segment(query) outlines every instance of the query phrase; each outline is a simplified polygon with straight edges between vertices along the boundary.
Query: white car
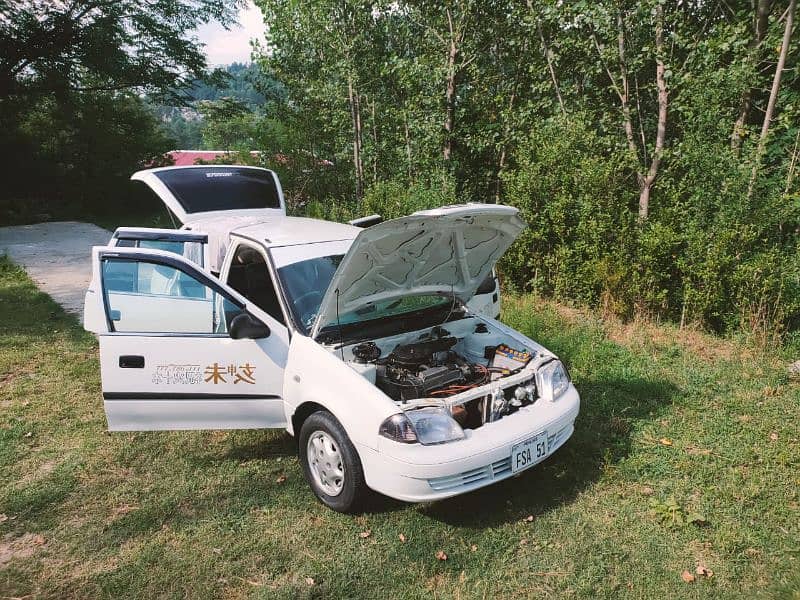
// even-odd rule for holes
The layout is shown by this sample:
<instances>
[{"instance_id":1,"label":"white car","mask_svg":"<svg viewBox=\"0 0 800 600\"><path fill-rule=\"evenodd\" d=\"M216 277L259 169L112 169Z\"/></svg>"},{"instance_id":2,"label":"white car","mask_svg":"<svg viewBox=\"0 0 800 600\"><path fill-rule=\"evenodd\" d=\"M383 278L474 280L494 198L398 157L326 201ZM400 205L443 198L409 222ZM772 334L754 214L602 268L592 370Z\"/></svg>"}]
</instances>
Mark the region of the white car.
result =
<instances>
[{"instance_id":1,"label":"white car","mask_svg":"<svg viewBox=\"0 0 800 600\"><path fill-rule=\"evenodd\" d=\"M286 215L286 207L281 184L275 172L264 168L233 165L199 165L186 167L167 167L144 170L134 173L130 179L146 184L164 204L175 226L185 230L200 231L202 254L191 258L213 274L218 275L226 254L231 231L239 227L259 223L267 219ZM135 247L163 248L170 250L184 248L181 240L170 242L173 230L121 228L116 231L111 244ZM469 304L469 308L479 314L499 318L501 308L499 282L494 269L482 282ZM366 227L382 221L380 215L371 215L349 222L360 227ZM190 244L188 252L198 251L198 244ZM140 232L146 239L139 239Z\"/></svg>"},{"instance_id":2,"label":"white car","mask_svg":"<svg viewBox=\"0 0 800 600\"><path fill-rule=\"evenodd\" d=\"M104 404L110 430L284 428L297 439L300 462L309 485L320 500L335 511L356 511L372 490L405 501L431 501L463 493L503 480L546 459L571 437L580 400L563 364L548 350L496 320L473 313L467 305L524 225L515 208L471 203L425 211L364 229L320 220L273 215L231 228L217 278L208 269L208 236L195 230L127 230L119 232L113 245L93 248L93 279L85 299L85 327L99 336Z\"/></svg>"}]
</instances>

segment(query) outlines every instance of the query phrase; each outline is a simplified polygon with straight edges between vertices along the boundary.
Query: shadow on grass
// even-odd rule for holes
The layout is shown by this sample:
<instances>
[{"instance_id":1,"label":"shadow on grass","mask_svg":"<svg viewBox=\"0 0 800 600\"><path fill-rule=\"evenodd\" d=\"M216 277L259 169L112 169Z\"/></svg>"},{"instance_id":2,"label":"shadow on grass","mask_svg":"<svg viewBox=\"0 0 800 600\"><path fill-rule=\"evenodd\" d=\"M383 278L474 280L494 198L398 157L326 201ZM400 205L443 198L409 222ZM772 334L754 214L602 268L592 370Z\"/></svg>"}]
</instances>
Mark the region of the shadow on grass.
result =
<instances>
[{"instance_id":1,"label":"shadow on grass","mask_svg":"<svg viewBox=\"0 0 800 600\"><path fill-rule=\"evenodd\" d=\"M421 506L420 512L433 519L450 525L475 529L484 529L517 520L529 514L542 514L569 502L599 479L605 467L625 458L632 451L630 433L638 421L655 419L668 408L678 391L671 383L631 377L626 379L599 378L577 382L583 403L574 434L550 459L518 476L465 495ZM224 463L242 463L265 460L270 461L270 472L255 480L248 476L237 477L195 499L194 504L204 514L212 507L224 507L229 514L242 514L257 506L278 505L290 498L313 497L296 463L274 463L274 458L291 458L297 455L294 439L290 435L264 431L262 435L247 434L246 440L231 439L228 447L222 452L192 454L183 458L197 469L214 468ZM376 494L365 507L365 514L382 514L405 510L412 505ZM276 487L273 481L285 472L291 477L287 483Z\"/></svg>"},{"instance_id":2,"label":"shadow on grass","mask_svg":"<svg viewBox=\"0 0 800 600\"><path fill-rule=\"evenodd\" d=\"M277 435L270 434L266 440L260 439L244 445L234 445L230 447L226 453L220 456L220 460L233 460L243 462L253 460L257 460L292 457L297 455L297 448L295 439L286 432L281 432L281 435Z\"/></svg>"},{"instance_id":3,"label":"shadow on grass","mask_svg":"<svg viewBox=\"0 0 800 600\"><path fill-rule=\"evenodd\" d=\"M85 331L75 317L65 312L50 296L33 286L22 268L15 265L4 255L0 255L0 315L0 330L4 331L0 339L0 347L6 346L11 347L20 345L20 338L30 337L32 342L63 340L65 337L70 341L84 344L91 341L91 335Z\"/></svg>"},{"instance_id":4,"label":"shadow on grass","mask_svg":"<svg viewBox=\"0 0 800 600\"><path fill-rule=\"evenodd\" d=\"M560 506L571 502L584 490L599 479L605 467L624 459L631 451L631 431L635 421L654 419L668 407L678 391L670 382L636 379L597 379L577 383L583 402L572 437L549 459L518 476L465 495L427 505L421 511L430 517L450 525L475 529L485 529L520 519L529 514L540 515Z\"/></svg>"}]
</instances>

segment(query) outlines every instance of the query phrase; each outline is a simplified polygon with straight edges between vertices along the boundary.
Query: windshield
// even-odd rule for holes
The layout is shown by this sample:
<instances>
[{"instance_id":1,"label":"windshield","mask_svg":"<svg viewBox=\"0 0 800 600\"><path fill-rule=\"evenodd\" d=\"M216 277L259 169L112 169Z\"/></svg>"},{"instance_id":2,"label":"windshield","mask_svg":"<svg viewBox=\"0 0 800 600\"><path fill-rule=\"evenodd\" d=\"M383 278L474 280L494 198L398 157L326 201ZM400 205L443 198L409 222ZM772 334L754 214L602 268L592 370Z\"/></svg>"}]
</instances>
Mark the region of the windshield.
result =
<instances>
[{"instance_id":1,"label":"windshield","mask_svg":"<svg viewBox=\"0 0 800 600\"><path fill-rule=\"evenodd\" d=\"M196 167L181 169L169 169L157 172L156 177L163 182L187 213L195 213L222 210L280 208L280 199L273 175L269 170L232 166L223 168L217 167Z\"/></svg>"},{"instance_id":2,"label":"windshield","mask_svg":"<svg viewBox=\"0 0 800 600\"><path fill-rule=\"evenodd\" d=\"M323 297L330 283L332 278L344 255L335 255L311 258L277 268L278 277L286 295L289 307L295 322L303 331L307 335L316 317Z\"/></svg>"},{"instance_id":3,"label":"windshield","mask_svg":"<svg viewBox=\"0 0 800 600\"><path fill-rule=\"evenodd\" d=\"M344 254L332 255L312 258L292 263L277 269L278 276L287 298L289 306L295 321L305 334L308 334L317 316L322 299ZM376 302L354 311L339 314L339 322L343 326L355 323L382 319L430 308L442 308L453 304L453 299L437 295L420 295Z\"/></svg>"}]
</instances>

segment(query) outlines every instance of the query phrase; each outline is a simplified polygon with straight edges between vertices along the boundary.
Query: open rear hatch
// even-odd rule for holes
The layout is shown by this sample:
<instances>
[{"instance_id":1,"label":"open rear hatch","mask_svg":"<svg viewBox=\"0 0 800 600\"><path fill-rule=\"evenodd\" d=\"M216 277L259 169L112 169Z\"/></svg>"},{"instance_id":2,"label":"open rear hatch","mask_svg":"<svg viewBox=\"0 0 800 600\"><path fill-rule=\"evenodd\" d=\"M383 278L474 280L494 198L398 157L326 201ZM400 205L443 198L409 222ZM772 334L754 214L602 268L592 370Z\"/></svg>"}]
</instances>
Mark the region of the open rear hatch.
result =
<instances>
[{"instance_id":1,"label":"open rear hatch","mask_svg":"<svg viewBox=\"0 0 800 600\"><path fill-rule=\"evenodd\" d=\"M238 220L247 222L275 216L285 215L285 202L279 181L274 172L263 168L232 165L202 165L200 166L156 168L135 172L130 179L145 183L164 203L183 225L194 222L223 217L234 217Z\"/></svg>"}]
</instances>

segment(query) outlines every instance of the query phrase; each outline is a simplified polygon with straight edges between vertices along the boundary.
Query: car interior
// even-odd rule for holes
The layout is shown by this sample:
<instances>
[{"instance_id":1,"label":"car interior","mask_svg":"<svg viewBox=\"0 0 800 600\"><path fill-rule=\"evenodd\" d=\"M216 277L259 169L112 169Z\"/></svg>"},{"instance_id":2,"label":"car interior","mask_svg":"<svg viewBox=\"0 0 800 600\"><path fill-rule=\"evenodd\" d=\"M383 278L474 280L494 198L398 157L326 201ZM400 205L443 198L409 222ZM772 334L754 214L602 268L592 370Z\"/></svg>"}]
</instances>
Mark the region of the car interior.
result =
<instances>
[{"instance_id":1,"label":"car interior","mask_svg":"<svg viewBox=\"0 0 800 600\"><path fill-rule=\"evenodd\" d=\"M285 321L279 302L275 287L272 281L267 264L262 254L254 248L242 244L237 249L232 261L228 276L227 283L234 289L278 321L284 325Z\"/></svg>"}]
</instances>

